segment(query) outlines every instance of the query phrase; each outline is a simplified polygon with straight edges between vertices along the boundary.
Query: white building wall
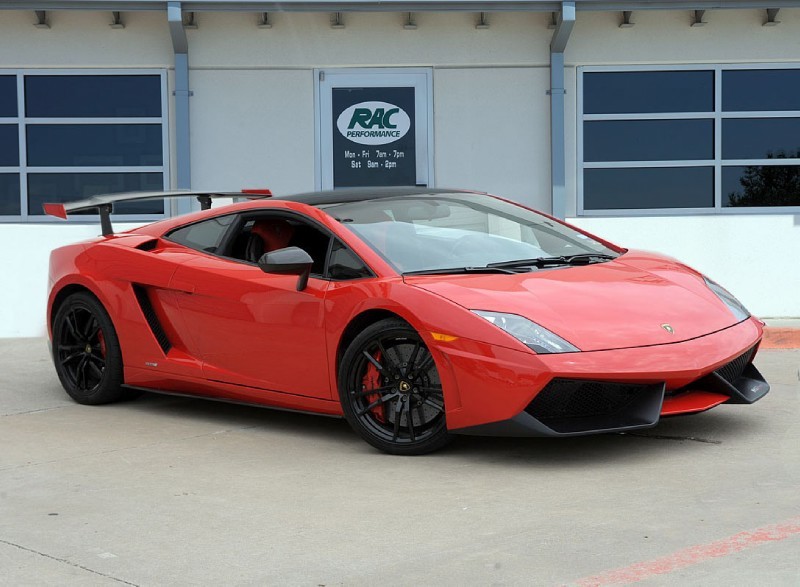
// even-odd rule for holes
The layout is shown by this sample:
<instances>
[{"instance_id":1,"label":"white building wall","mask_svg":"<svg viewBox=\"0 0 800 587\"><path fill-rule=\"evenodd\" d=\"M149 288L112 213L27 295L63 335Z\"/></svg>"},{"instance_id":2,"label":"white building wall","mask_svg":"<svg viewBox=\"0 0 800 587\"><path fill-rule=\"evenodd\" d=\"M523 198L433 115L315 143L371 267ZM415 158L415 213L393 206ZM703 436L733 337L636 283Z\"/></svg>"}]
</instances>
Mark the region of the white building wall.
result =
<instances>
[{"instance_id":1,"label":"white building wall","mask_svg":"<svg viewBox=\"0 0 800 587\"><path fill-rule=\"evenodd\" d=\"M344 13L345 29L331 29L329 14L271 14L273 29L257 29L257 13L196 13L199 29L187 31L190 48L192 186L201 189L268 187L281 194L314 188L314 67L411 66L433 67L435 177L438 186L469 187L495 192L548 211L550 207L549 102L549 13L491 13L489 30L475 30L475 13L416 14L417 30L403 30L404 13ZM576 208L577 66L603 64L768 62L800 60L800 10L781 9L777 27L762 27L763 11L706 11L707 26L690 28L690 11L635 11L633 28L618 29L619 13L580 12L566 53L567 193L572 217ZM792 214L680 217L578 218L573 222L622 245L666 252L704 271L740 296L753 312L766 316L800 316L800 275L788 265L800 252L800 224ZM125 30L111 29L109 12L47 11L51 30L34 29L32 12L1 12L0 17L0 68L172 68L172 48L164 12L124 12ZM98 225L50 224L0 225L0 269L5 286L0 293L0 336L37 336L44 333L47 257L51 248L98 234ZM174 86L170 70L168 93ZM173 150L170 169L175 172Z\"/></svg>"},{"instance_id":2,"label":"white building wall","mask_svg":"<svg viewBox=\"0 0 800 587\"><path fill-rule=\"evenodd\" d=\"M47 11L47 18L51 29L38 29L33 26L35 19L32 6L31 11L0 11L0 67L6 68L87 67L91 68L142 67L148 68L172 66L172 48L165 12L124 12L125 29L110 29L111 13L73 10Z\"/></svg>"},{"instance_id":3,"label":"white building wall","mask_svg":"<svg viewBox=\"0 0 800 587\"><path fill-rule=\"evenodd\" d=\"M550 209L549 132L549 97L544 93L549 83L549 67L510 67L506 68L488 68L436 69L434 73L434 109L436 182L438 186L467 188L494 192L539 209Z\"/></svg>"},{"instance_id":4,"label":"white building wall","mask_svg":"<svg viewBox=\"0 0 800 587\"><path fill-rule=\"evenodd\" d=\"M36 224L0 224L0 273L2 286L0 290L0 337L20 337L43 336L46 331L46 314L49 258L50 250L68 244L99 236L100 232L99 224L40 223ZM115 223L114 229L120 231L132 228L134 224Z\"/></svg>"},{"instance_id":5,"label":"white building wall","mask_svg":"<svg viewBox=\"0 0 800 587\"><path fill-rule=\"evenodd\" d=\"M345 29L331 29L329 13L270 13L273 29L256 28L258 14L229 12L196 13L197 30L187 30L190 47L190 64L192 68L281 67L360 67L466 65L544 65L549 63L548 50L551 34L546 25L549 13L497 13L490 16L491 28L483 30L475 30L476 15L472 13L415 13L417 30L405 30L403 26L407 13L342 13Z\"/></svg>"},{"instance_id":6,"label":"white building wall","mask_svg":"<svg viewBox=\"0 0 800 587\"><path fill-rule=\"evenodd\" d=\"M734 293L751 312L761 317L795 317L800 315L797 292L800 292L800 271L797 266L800 255L800 216L784 215L744 215L729 217L719 216L615 218L572 218L567 221L624 247L661 252L677 259L704 273Z\"/></svg>"},{"instance_id":7,"label":"white building wall","mask_svg":"<svg viewBox=\"0 0 800 587\"><path fill-rule=\"evenodd\" d=\"M782 8L779 13L779 26L762 27L765 16L765 10L707 10L704 16L705 26L691 27L695 12L688 10L653 11L635 11L632 16L633 28L619 28L621 17L620 12L579 12L565 55L566 63L574 65L596 65L670 63L718 63L795 61L800 58L798 35L800 24L800 9Z\"/></svg>"},{"instance_id":8,"label":"white building wall","mask_svg":"<svg viewBox=\"0 0 800 587\"><path fill-rule=\"evenodd\" d=\"M190 72L190 85L194 94L190 102L191 134L192 185L194 189L235 190L243 188L270 188L275 194L313 191L315 175L313 71L309 69L274 69L244 70L202 69Z\"/></svg>"}]
</instances>

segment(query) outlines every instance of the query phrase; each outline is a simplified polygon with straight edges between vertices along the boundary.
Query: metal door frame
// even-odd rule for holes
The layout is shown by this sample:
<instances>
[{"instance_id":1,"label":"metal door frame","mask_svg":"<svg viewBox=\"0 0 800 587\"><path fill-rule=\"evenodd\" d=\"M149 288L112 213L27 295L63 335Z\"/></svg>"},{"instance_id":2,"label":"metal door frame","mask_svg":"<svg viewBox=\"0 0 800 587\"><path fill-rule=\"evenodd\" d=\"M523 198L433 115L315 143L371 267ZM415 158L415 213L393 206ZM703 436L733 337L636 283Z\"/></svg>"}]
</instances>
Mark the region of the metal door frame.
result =
<instances>
[{"instance_id":1,"label":"metal door frame","mask_svg":"<svg viewBox=\"0 0 800 587\"><path fill-rule=\"evenodd\" d=\"M314 70L315 136L315 189L333 189L333 123L331 111L332 103L332 89L342 87L415 87L415 106L416 168L417 184L435 187L433 152L433 83L432 68L413 68L398 67L394 68L327 68Z\"/></svg>"}]
</instances>

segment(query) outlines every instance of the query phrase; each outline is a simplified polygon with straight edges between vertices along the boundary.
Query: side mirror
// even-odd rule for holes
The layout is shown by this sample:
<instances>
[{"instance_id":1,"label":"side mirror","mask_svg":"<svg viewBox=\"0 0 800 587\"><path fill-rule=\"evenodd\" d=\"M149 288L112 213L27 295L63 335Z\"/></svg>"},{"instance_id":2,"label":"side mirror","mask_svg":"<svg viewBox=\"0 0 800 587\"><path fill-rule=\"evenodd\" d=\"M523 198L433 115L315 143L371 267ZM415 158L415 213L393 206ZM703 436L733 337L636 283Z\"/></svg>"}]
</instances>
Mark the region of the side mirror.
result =
<instances>
[{"instance_id":1,"label":"side mirror","mask_svg":"<svg viewBox=\"0 0 800 587\"><path fill-rule=\"evenodd\" d=\"M313 261L309 254L305 251L297 247L288 247L265 253L259 260L258 264L261 270L266 273L298 275L297 291L301 291L306 288Z\"/></svg>"}]
</instances>

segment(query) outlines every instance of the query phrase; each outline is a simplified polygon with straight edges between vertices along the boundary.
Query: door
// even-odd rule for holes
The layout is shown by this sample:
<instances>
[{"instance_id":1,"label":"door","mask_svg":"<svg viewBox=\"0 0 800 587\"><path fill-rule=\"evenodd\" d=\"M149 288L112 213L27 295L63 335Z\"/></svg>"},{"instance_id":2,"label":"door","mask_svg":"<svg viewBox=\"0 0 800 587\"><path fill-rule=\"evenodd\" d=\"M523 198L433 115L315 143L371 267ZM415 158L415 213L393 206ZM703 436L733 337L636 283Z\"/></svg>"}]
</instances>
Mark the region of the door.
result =
<instances>
[{"instance_id":1,"label":"door","mask_svg":"<svg viewBox=\"0 0 800 587\"><path fill-rule=\"evenodd\" d=\"M430 69L397 68L393 69L372 69L318 70L317 101L317 134L319 159L317 165L317 186L321 189L376 186L433 186L432 161L432 78Z\"/></svg>"},{"instance_id":2,"label":"door","mask_svg":"<svg viewBox=\"0 0 800 587\"><path fill-rule=\"evenodd\" d=\"M292 220L293 240L280 246L298 246L310 253L315 265L305 290L297 291L298 276L264 273L253 260L245 258L244 248L220 251L220 257L201 254L177 268L170 285L176 295L195 353L202 358L204 378L212 380L331 400L324 320L325 314L324 301L329 282L319 277L328 247L328 235L303 222ZM257 217L238 224L236 242L246 244L254 223L273 217L260 212Z\"/></svg>"}]
</instances>

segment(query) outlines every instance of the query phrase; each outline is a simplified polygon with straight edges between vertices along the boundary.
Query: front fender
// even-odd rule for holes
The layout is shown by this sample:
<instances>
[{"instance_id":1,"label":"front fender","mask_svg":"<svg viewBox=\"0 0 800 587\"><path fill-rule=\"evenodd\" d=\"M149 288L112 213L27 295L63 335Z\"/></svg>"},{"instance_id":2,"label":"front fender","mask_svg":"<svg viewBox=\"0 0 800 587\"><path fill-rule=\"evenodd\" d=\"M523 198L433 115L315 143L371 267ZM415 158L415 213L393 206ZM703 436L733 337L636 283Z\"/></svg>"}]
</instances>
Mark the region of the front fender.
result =
<instances>
[{"instance_id":1,"label":"front fender","mask_svg":"<svg viewBox=\"0 0 800 587\"><path fill-rule=\"evenodd\" d=\"M332 283L326 295L326 309L327 349L330 368L330 389L338 389L337 372L337 352L341 340L347 326L365 312L376 310L391 312L409 323L420 335L434 357L442 383L447 417L457 419L456 413L462 408L462 393L459 389L454 362L463 362L461 358L453 359L459 354L458 349L466 345L469 354L475 352L476 345L480 346L481 353L495 354L494 347L530 356L535 362L535 355L526 347L479 316L447 299L427 291L404 283L401 278L389 278L380 280L340 282ZM446 335L445 340L440 337L434 337L434 333Z\"/></svg>"}]
</instances>

